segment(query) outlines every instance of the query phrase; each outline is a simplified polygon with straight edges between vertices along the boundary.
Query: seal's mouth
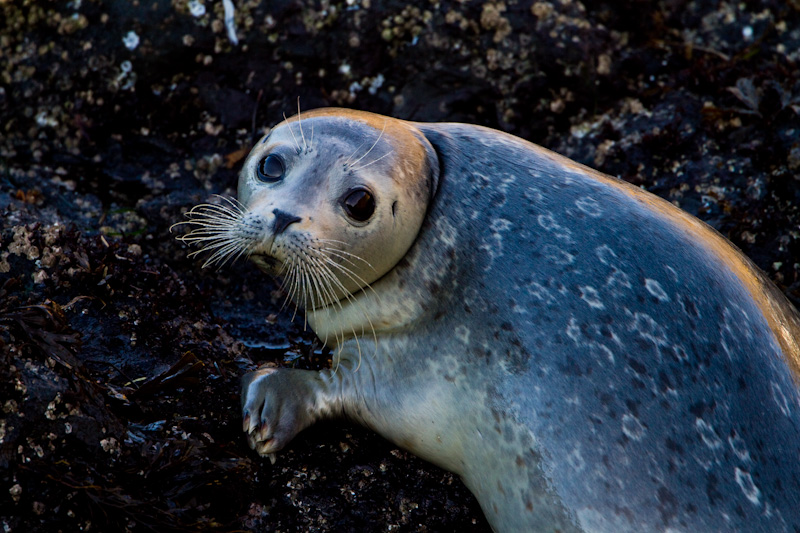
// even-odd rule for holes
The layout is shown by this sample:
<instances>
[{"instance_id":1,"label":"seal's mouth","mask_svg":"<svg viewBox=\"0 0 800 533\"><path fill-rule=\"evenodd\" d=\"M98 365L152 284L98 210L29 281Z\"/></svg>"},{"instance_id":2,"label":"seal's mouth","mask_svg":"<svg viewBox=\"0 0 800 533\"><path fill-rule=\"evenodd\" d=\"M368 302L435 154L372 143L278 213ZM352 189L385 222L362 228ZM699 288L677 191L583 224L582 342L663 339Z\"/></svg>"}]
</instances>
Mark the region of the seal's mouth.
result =
<instances>
[{"instance_id":1,"label":"seal's mouth","mask_svg":"<svg viewBox=\"0 0 800 533\"><path fill-rule=\"evenodd\" d=\"M250 259L262 270L269 273L276 273L280 269L281 263L275 258L269 255L257 253L253 253L255 254L250 255Z\"/></svg>"}]
</instances>

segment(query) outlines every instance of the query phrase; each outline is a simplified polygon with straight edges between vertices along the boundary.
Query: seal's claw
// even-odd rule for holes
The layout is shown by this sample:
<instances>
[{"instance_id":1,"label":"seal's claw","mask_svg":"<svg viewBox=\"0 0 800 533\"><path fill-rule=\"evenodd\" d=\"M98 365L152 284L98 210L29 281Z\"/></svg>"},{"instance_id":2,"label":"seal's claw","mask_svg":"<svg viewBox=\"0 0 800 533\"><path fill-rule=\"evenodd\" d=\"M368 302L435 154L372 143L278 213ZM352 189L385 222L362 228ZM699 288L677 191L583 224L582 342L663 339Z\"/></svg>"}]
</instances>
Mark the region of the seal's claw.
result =
<instances>
[{"instance_id":1,"label":"seal's claw","mask_svg":"<svg viewBox=\"0 0 800 533\"><path fill-rule=\"evenodd\" d=\"M271 426L266 420L262 420L262 423L257 427L255 435L258 441L268 441L273 439L273 434Z\"/></svg>"},{"instance_id":2,"label":"seal's claw","mask_svg":"<svg viewBox=\"0 0 800 533\"><path fill-rule=\"evenodd\" d=\"M274 442L270 438L269 440L257 443L255 450L262 456L275 456L274 451L270 451L273 447Z\"/></svg>"},{"instance_id":3,"label":"seal's claw","mask_svg":"<svg viewBox=\"0 0 800 533\"><path fill-rule=\"evenodd\" d=\"M245 432L252 435L257 428L258 427L258 423L257 419L253 417L249 417L247 425L244 429Z\"/></svg>"}]
</instances>

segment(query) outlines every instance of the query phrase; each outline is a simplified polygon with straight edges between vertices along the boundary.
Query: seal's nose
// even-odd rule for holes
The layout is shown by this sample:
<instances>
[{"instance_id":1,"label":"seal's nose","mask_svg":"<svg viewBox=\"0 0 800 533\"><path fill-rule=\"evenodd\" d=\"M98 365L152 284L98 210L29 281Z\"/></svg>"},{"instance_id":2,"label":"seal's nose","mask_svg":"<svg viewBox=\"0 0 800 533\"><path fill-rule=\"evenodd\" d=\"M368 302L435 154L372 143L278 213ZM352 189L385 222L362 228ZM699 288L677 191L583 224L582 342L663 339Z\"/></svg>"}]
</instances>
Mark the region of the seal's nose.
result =
<instances>
[{"instance_id":1,"label":"seal's nose","mask_svg":"<svg viewBox=\"0 0 800 533\"><path fill-rule=\"evenodd\" d=\"M285 231L287 227L293 223L298 222L302 220L301 218L282 211L277 208L273 210L273 214L275 215L275 219L273 223L273 234L277 235Z\"/></svg>"}]
</instances>

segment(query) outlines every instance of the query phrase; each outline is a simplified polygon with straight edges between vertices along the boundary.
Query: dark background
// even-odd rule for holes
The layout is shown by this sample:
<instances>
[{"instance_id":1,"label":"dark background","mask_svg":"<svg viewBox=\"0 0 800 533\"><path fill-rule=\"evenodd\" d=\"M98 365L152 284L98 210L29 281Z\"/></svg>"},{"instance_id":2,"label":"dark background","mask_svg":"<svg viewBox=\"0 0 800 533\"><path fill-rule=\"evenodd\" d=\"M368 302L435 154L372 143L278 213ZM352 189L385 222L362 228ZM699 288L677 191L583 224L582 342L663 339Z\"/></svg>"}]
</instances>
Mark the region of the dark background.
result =
<instances>
[{"instance_id":1,"label":"dark background","mask_svg":"<svg viewBox=\"0 0 800 533\"><path fill-rule=\"evenodd\" d=\"M246 263L204 271L168 230L187 208L217 193L234 194L238 170L253 140L285 114L323 106L346 106L418 121L467 121L508 131L652 191L705 220L740 247L797 303L800 169L800 2L573 1L537 2L426 1L415 5L394 1L236 0L237 46L232 45L224 29L222 2L206 2L206 15L193 17L186 1L0 1L0 525L13 531L145 530L372 531L489 531L477 504L458 479L399 450L364 429L343 423L325 423L302 433L273 465L250 452L241 433L238 376L266 361L312 369L328 364L328 356L280 305L275 284ZM122 41L133 30L140 40L132 51Z\"/></svg>"}]
</instances>

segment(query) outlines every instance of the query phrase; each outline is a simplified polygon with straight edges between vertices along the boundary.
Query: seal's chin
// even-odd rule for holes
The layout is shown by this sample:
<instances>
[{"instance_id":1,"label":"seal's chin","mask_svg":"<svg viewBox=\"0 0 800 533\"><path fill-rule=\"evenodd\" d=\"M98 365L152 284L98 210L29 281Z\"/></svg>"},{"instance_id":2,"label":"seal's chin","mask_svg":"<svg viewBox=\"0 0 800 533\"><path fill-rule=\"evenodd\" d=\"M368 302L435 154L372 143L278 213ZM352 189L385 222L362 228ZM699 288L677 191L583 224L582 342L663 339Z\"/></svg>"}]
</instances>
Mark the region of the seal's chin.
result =
<instances>
[{"instance_id":1,"label":"seal's chin","mask_svg":"<svg viewBox=\"0 0 800 533\"><path fill-rule=\"evenodd\" d=\"M256 265L261 270L269 274L277 274L280 269L281 264L278 260L271 256L263 254L253 254L249 257Z\"/></svg>"}]
</instances>

